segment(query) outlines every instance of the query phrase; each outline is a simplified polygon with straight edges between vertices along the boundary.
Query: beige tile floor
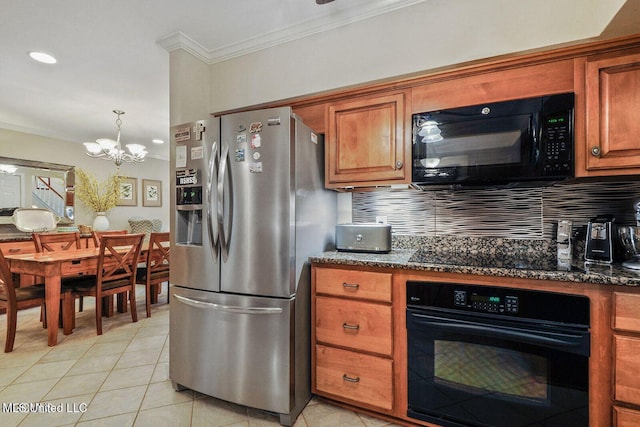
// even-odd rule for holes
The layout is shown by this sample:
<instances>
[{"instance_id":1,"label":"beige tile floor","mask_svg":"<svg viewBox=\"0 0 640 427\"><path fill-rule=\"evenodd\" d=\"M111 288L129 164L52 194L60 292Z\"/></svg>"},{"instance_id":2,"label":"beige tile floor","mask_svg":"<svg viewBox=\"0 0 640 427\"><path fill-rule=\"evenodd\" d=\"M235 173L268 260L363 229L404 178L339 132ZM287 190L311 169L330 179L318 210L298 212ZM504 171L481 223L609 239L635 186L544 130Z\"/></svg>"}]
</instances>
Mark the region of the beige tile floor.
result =
<instances>
[{"instance_id":1,"label":"beige tile floor","mask_svg":"<svg viewBox=\"0 0 640 427\"><path fill-rule=\"evenodd\" d=\"M222 401L189 390L175 392L168 377L169 347L169 306L166 302L166 288L160 298L161 304L152 307L152 317L146 319L143 303L144 288L138 289L138 305L139 321L132 324L129 312L103 320L103 336L96 336L94 320L93 298L85 298L85 310L76 316L76 328L70 336L59 335L59 344L54 347L46 346L47 336L39 321L39 308L19 312L15 347L12 353L0 353L0 426L115 426L119 427L136 426L170 427L183 426L278 426L278 418L271 414ZM295 427L371 426L391 426L387 422L352 412L312 399L295 423ZM0 341L3 349L6 330L5 315L0 315ZM42 403L39 411L22 412L20 404L30 404ZM16 404L13 409L7 404Z\"/></svg>"}]
</instances>

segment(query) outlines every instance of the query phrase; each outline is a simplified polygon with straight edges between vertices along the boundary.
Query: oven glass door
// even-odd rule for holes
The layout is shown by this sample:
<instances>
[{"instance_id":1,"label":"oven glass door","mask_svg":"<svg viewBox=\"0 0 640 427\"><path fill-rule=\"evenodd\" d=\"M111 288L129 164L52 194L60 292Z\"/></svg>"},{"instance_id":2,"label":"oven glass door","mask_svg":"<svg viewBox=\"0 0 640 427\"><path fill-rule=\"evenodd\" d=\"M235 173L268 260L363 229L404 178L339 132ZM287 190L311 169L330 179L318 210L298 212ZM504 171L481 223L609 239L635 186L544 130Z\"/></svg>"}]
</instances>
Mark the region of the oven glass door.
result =
<instances>
[{"instance_id":1,"label":"oven glass door","mask_svg":"<svg viewBox=\"0 0 640 427\"><path fill-rule=\"evenodd\" d=\"M477 316L430 313L425 310L407 310L409 388L409 416L447 426L483 426L506 427L530 426L559 427L588 426L588 366L589 332L578 330L560 331L537 325L524 326L517 322L500 321L496 323L486 323Z\"/></svg>"}]
</instances>

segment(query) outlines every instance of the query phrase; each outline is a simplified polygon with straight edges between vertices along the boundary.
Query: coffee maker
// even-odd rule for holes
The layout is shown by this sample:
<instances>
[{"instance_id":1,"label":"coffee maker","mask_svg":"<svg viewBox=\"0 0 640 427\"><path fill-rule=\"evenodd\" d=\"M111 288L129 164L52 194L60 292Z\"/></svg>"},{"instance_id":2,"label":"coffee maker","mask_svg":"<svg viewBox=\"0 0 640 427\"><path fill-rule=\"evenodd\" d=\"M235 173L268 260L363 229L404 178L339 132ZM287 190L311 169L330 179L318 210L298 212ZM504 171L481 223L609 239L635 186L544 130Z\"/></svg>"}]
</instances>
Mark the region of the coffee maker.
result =
<instances>
[{"instance_id":1,"label":"coffee maker","mask_svg":"<svg viewBox=\"0 0 640 427\"><path fill-rule=\"evenodd\" d=\"M609 264L613 263L615 256L615 241L617 234L615 222L615 217L606 215L592 218L587 225L587 232L585 246L585 261L589 262Z\"/></svg>"}]
</instances>

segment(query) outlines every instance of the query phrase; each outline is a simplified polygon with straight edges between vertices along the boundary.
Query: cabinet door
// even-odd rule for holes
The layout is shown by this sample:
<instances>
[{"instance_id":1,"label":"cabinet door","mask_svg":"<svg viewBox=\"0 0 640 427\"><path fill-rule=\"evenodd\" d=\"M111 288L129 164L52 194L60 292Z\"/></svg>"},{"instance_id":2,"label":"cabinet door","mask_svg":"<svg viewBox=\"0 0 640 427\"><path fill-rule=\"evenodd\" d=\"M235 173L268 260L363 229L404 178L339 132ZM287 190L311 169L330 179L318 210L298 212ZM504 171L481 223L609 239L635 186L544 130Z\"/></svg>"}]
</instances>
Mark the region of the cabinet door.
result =
<instances>
[{"instance_id":1,"label":"cabinet door","mask_svg":"<svg viewBox=\"0 0 640 427\"><path fill-rule=\"evenodd\" d=\"M615 400L633 404L640 405L640 376L637 375L640 370L640 358L637 357L640 352L640 339L621 336L614 336L614 396Z\"/></svg>"},{"instance_id":2,"label":"cabinet door","mask_svg":"<svg viewBox=\"0 0 640 427\"><path fill-rule=\"evenodd\" d=\"M586 104L587 112L586 129L587 157L586 162L587 170L636 168L640 168L640 121L637 116L640 109L640 52L628 55L613 57L609 56L589 59L586 63ZM631 171L622 171L619 173L631 173Z\"/></svg>"},{"instance_id":3,"label":"cabinet door","mask_svg":"<svg viewBox=\"0 0 640 427\"><path fill-rule=\"evenodd\" d=\"M351 348L357 350L368 351L388 356L392 355L392 308L388 305L368 303L337 298L318 296L315 300L316 307L315 330L315 338L319 342Z\"/></svg>"},{"instance_id":4,"label":"cabinet door","mask_svg":"<svg viewBox=\"0 0 640 427\"><path fill-rule=\"evenodd\" d=\"M315 368L316 370L314 392L333 395L387 410L391 410L393 405L393 361L388 359L320 345L316 345L316 352L317 356Z\"/></svg>"},{"instance_id":5,"label":"cabinet door","mask_svg":"<svg viewBox=\"0 0 640 427\"><path fill-rule=\"evenodd\" d=\"M614 406L613 412L614 426L617 427L636 427L640 425L640 411Z\"/></svg>"},{"instance_id":6,"label":"cabinet door","mask_svg":"<svg viewBox=\"0 0 640 427\"><path fill-rule=\"evenodd\" d=\"M405 146L405 99L405 93L397 93L384 96L370 97L329 104L328 117L326 160L326 187L331 188L358 186L370 186L408 182L410 178L410 146Z\"/></svg>"},{"instance_id":7,"label":"cabinet door","mask_svg":"<svg viewBox=\"0 0 640 427\"><path fill-rule=\"evenodd\" d=\"M640 332L640 294L633 293L613 292L613 325L614 329L635 332Z\"/></svg>"},{"instance_id":8,"label":"cabinet door","mask_svg":"<svg viewBox=\"0 0 640 427\"><path fill-rule=\"evenodd\" d=\"M367 300L371 300L390 303L392 300L391 290L392 282L392 277L391 273L348 270L325 268L318 268L315 273L316 287L316 293Z\"/></svg>"}]
</instances>

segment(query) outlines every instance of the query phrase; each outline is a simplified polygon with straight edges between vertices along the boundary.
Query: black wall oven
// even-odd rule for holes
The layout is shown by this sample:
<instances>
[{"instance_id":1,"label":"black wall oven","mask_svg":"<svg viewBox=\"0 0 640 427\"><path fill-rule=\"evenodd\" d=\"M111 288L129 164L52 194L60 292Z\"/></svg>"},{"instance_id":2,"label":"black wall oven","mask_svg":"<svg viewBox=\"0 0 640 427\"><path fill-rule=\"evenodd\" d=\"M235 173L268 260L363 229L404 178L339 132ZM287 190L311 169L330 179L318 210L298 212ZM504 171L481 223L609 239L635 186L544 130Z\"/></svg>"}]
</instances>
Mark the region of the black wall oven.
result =
<instances>
[{"instance_id":1,"label":"black wall oven","mask_svg":"<svg viewBox=\"0 0 640 427\"><path fill-rule=\"evenodd\" d=\"M408 385L408 416L443 426L542 427L588 427L588 364L590 351L589 314L589 301L587 297L529 290L456 284L408 281L407 286Z\"/></svg>"}]
</instances>

